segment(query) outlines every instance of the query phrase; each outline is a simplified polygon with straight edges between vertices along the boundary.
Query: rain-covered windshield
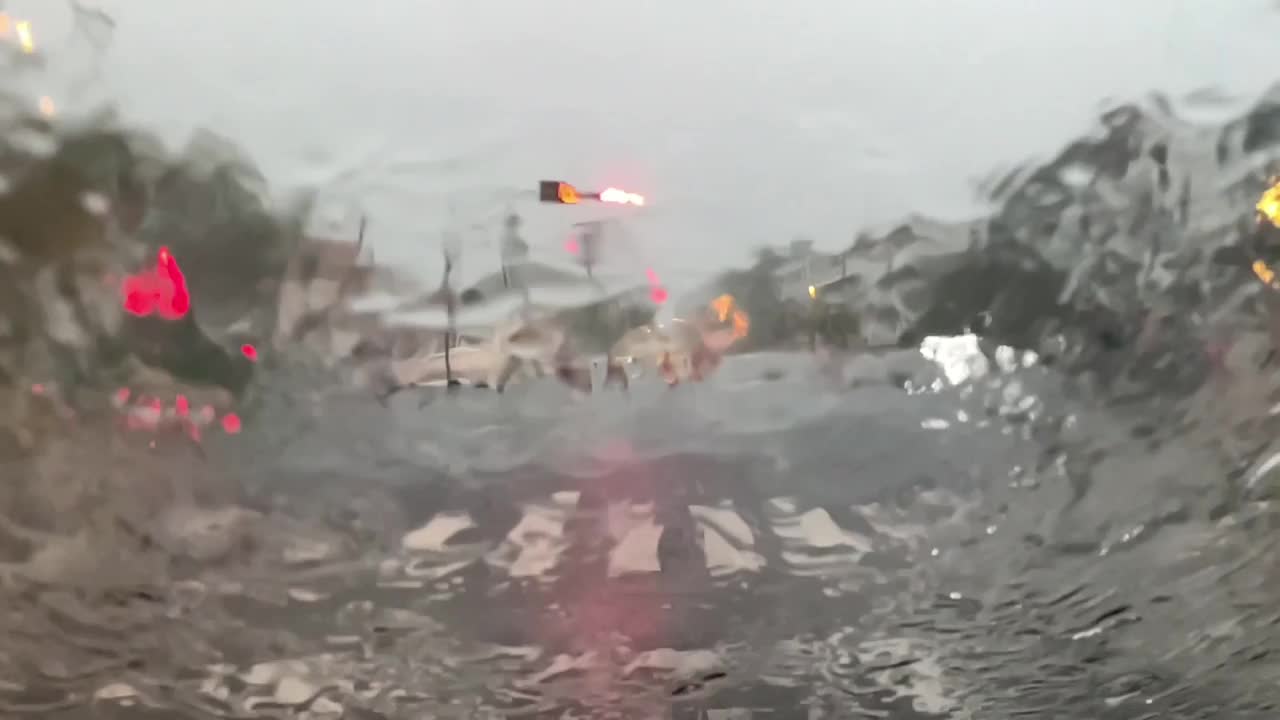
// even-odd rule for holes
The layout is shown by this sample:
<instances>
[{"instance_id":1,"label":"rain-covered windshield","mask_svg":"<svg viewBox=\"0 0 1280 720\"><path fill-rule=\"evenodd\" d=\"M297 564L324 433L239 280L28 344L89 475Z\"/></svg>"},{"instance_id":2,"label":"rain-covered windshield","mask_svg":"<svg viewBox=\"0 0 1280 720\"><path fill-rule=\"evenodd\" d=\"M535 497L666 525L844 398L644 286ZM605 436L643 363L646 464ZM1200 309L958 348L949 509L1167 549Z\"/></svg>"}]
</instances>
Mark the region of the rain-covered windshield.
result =
<instances>
[{"instance_id":1,"label":"rain-covered windshield","mask_svg":"<svg viewBox=\"0 0 1280 720\"><path fill-rule=\"evenodd\" d=\"M1280 87L1273 59L1280 9L1268 2L984 3L523 3L0 0L0 717L377 720L408 718L1167 718L1274 719L1278 711L1274 504L1280 327Z\"/></svg>"}]
</instances>

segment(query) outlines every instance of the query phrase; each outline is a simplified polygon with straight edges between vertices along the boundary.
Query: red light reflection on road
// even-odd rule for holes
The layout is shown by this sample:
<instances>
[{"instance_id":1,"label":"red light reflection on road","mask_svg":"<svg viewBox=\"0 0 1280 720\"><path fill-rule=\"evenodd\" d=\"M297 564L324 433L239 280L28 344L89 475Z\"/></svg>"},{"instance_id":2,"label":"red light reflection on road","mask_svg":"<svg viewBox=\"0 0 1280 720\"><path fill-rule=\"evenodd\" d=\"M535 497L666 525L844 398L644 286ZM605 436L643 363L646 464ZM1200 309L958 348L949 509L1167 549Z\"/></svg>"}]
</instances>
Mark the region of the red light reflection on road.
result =
<instances>
[{"instance_id":1,"label":"red light reflection on road","mask_svg":"<svg viewBox=\"0 0 1280 720\"><path fill-rule=\"evenodd\" d=\"M115 406L120 410L127 428L134 431L156 432L169 425L179 426L195 441L200 442L204 428L218 421L223 431L230 436L242 433L243 425L241 418L235 412L226 412L219 417L218 411L211 405L206 404L193 414L190 400L186 394L177 393L174 397L172 403L168 405L162 398L139 394L136 401L130 405L131 390L122 386L114 394Z\"/></svg>"},{"instance_id":2,"label":"red light reflection on road","mask_svg":"<svg viewBox=\"0 0 1280 720\"><path fill-rule=\"evenodd\" d=\"M642 537L652 533L646 527L663 521L641 509L646 505L659 506L667 503L663 495L666 483L654 483L654 472L625 437L617 437L601 442L583 461L590 480L579 489L578 507L570 516L573 528L567 535L566 562L553 586L553 599L569 618L562 622L550 620L537 628L542 640L567 644L585 655L593 653L602 658L618 658L617 643L662 647L672 642L671 599L662 584L662 574L635 570L617 576L610 574L608 557L635 531ZM588 685L610 683L610 672L591 669L582 680ZM648 541L642 540L631 551L649 552L639 548ZM607 547L599 561L593 558Z\"/></svg>"}]
</instances>

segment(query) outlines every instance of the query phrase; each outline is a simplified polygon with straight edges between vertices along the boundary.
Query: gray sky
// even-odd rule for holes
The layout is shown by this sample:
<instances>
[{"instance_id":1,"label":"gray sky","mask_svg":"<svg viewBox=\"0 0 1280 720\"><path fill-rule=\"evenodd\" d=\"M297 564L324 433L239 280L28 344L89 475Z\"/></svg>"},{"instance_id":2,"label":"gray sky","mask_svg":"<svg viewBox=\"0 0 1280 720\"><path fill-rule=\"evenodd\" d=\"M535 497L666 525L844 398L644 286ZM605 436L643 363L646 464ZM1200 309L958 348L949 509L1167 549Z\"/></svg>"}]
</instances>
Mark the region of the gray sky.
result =
<instances>
[{"instance_id":1,"label":"gray sky","mask_svg":"<svg viewBox=\"0 0 1280 720\"><path fill-rule=\"evenodd\" d=\"M841 247L859 227L885 224L911 211L958 219L974 212L972 182L999 168L1051 152L1087 131L1101 104L1160 90L1176 95L1214 85L1248 101L1273 80L1280 13L1269 0L932 0L799 0L788 3L736 0L547 3L518 0L335 2L331 0L97 0L118 22L106 63L107 87L132 116L178 140L194 125L208 125L241 141L279 187L348 175L334 196L360 202L373 216L371 240L383 257L432 271L449 200L467 217L487 217L502 209L498 198L547 176L584 184L613 184L648 195L652 207L632 225L642 245L634 251L672 282L745 260L751 247L808 233L821 249ZM537 251L558 252L563 227L587 215L561 206L531 209L531 241ZM34 14L50 29L65 25L48 0L9 0L10 11ZM1241 102L1223 110L1195 109L1197 119L1239 112ZM497 250L477 249L474 267Z\"/></svg>"}]
</instances>

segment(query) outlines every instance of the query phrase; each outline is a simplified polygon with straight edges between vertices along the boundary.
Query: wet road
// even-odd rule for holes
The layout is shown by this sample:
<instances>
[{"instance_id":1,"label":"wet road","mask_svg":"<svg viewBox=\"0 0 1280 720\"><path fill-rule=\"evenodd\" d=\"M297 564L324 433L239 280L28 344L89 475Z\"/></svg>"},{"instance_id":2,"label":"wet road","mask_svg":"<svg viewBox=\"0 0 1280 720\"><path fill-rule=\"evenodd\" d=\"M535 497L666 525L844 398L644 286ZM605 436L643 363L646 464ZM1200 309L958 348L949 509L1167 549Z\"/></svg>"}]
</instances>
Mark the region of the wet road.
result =
<instances>
[{"instance_id":1,"label":"wet road","mask_svg":"<svg viewBox=\"0 0 1280 720\"><path fill-rule=\"evenodd\" d=\"M1250 653L1232 575L1258 560L1256 551L1218 562L1244 539L1203 510L1216 482L1193 483L1190 463L1210 462L1191 448L1150 455L1128 440L1125 417L1076 398L1053 373L1030 363L1003 371L994 363L956 388L945 381L946 370L907 352L863 363L855 389L836 390L808 356L735 357L710 384L676 389L641 382L633 393L574 398L553 382L523 386L503 397L470 393L420 406L409 396L386 410L364 397L334 393L308 428L270 428L268 408L256 432L211 447L213 462L245 479L245 505L265 514L249 555L226 554L187 578L185 628L149 625L146 636L172 647L172 660L200 677L121 670L93 675L100 685L112 678L155 702L160 688L194 717L215 705L255 716L276 707L310 708L311 717L369 717L756 717L842 717L954 717L1051 712L1063 717L1203 717L1217 703L1249 718L1265 699L1231 695L1242 680L1205 668L1198 642ZM1098 441L1106 441L1109 467L1079 470ZM1178 640L1168 629L1189 622L1218 636ZM1125 462L1169 464L1135 483Z\"/></svg>"}]
</instances>

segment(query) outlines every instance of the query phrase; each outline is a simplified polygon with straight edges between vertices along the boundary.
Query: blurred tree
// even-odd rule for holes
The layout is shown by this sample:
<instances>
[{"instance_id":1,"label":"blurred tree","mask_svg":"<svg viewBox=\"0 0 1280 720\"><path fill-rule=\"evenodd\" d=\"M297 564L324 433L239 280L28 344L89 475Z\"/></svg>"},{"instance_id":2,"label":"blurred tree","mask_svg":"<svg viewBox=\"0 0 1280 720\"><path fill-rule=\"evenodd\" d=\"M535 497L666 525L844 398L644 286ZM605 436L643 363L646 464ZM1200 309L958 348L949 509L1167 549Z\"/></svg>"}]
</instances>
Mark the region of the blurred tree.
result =
<instances>
[{"instance_id":1,"label":"blurred tree","mask_svg":"<svg viewBox=\"0 0 1280 720\"><path fill-rule=\"evenodd\" d=\"M818 342L830 347L848 349L861 338L861 322L857 313L847 305L841 302L827 302L820 295L809 303L808 325L811 349L815 349Z\"/></svg>"},{"instance_id":2,"label":"blurred tree","mask_svg":"<svg viewBox=\"0 0 1280 720\"><path fill-rule=\"evenodd\" d=\"M297 206L278 213L266 205L265 184L258 169L228 140L205 130L195 135L183 155L168 164L156 183L150 211L141 233L142 243L151 250L166 244L182 262L191 287L193 306L199 309L202 323L220 327L236 321L252 310L274 306L277 285L287 263L302 235L302 226L315 199L309 195L300 196Z\"/></svg>"},{"instance_id":3,"label":"blurred tree","mask_svg":"<svg viewBox=\"0 0 1280 720\"><path fill-rule=\"evenodd\" d=\"M134 231L146 204L141 181L134 169L136 158L124 135L113 131L95 130L71 135L62 139L53 155L46 159L19 156L8 152L3 168L13 180L7 192L0 193L0 236L10 243L25 263L39 265L64 262L81 250L102 249L107 237L108 219L113 211L121 215L123 230ZM52 134L50 128L32 130Z\"/></svg>"}]
</instances>

